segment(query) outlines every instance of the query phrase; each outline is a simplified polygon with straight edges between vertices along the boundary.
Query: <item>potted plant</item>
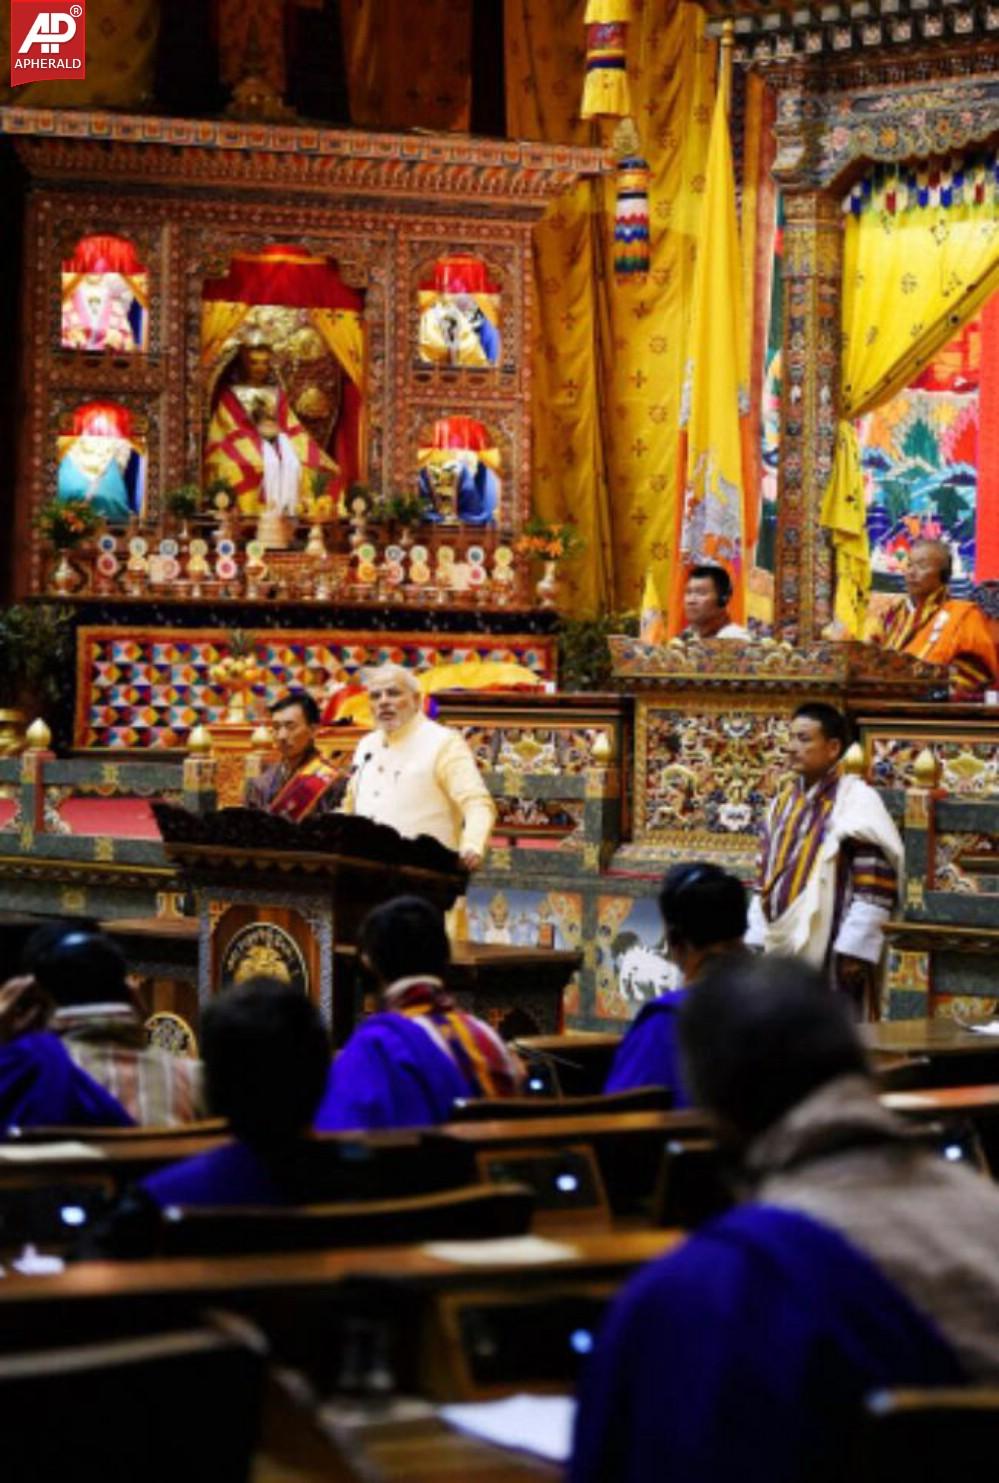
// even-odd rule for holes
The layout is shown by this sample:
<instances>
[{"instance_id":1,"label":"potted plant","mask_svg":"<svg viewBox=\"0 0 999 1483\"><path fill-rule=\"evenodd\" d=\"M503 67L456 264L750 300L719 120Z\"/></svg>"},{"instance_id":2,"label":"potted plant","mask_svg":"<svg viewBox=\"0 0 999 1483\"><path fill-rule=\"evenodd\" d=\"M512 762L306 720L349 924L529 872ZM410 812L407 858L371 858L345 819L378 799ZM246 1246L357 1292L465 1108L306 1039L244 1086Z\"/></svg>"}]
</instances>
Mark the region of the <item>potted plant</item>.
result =
<instances>
[{"instance_id":1,"label":"potted plant","mask_svg":"<svg viewBox=\"0 0 999 1483\"><path fill-rule=\"evenodd\" d=\"M65 696L74 658L73 612L69 607L45 602L33 602L0 609L0 754L20 751L24 746L24 727L32 716L51 716L53 709Z\"/></svg>"},{"instance_id":2,"label":"potted plant","mask_svg":"<svg viewBox=\"0 0 999 1483\"><path fill-rule=\"evenodd\" d=\"M537 584L536 590L541 608L550 608L556 605L558 586L557 568L559 564L580 554L585 544L575 524L571 522L557 523L546 521L537 516L532 516L515 543L517 553L543 561L542 575Z\"/></svg>"},{"instance_id":3,"label":"potted plant","mask_svg":"<svg viewBox=\"0 0 999 1483\"><path fill-rule=\"evenodd\" d=\"M166 492L163 498L164 507L171 516L180 523L179 539L186 540L189 536L187 522L195 517L200 512L202 499L200 487L193 483L186 483Z\"/></svg>"},{"instance_id":4,"label":"potted plant","mask_svg":"<svg viewBox=\"0 0 999 1483\"><path fill-rule=\"evenodd\" d=\"M401 529L400 542L405 548L413 544L413 529L425 521L426 507L419 494L398 489L388 495L381 508L382 518L392 522Z\"/></svg>"},{"instance_id":5,"label":"potted plant","mask_svg":"<svg viewBox=\"0 0 999 1483\"><path fill-rule=\"evenodd\" d=\"M60 555L52 579L54 589L61 596L68 595L74 588L77 574L69 560L67 553L96 534L104 523L91 504L84 500L65 500L54 498L42 506L37 516L37 527L44 540Z\"/></svg>"}]
</instances>

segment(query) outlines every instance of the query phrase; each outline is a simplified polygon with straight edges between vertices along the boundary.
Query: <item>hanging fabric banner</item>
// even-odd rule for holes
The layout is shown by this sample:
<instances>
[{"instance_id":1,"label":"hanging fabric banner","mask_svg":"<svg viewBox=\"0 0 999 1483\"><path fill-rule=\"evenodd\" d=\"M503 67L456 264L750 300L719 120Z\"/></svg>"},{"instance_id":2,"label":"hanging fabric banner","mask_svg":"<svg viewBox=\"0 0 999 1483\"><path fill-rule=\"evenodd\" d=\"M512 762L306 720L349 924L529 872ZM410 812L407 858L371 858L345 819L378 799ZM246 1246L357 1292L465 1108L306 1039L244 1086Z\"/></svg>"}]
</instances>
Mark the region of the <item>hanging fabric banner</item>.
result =
<instances>
[{"instance_id":1,"label":"hanging fabric banner","mask_svg":"<svg viewBox=\"0 0 999 1483\"><path fill-rule=\"evenodd\" d=\"M588 0L584 21L586 40L586 63L581 115L584 119L598 117L624 117L632 113L627 69L627 36L631 10L630 0Z\"/></svg>"},{"instance_id":2,"label":"hanging fabric banner","mask_svg":"<svg viewBox=\"0 0 999 1483\"><path fill-rule=\"evenodd\" d=\"M670 587L668 633L672 637L683 629L683 594L689 566L702 562L722 566L730 573L733 589L731 608L734 620L742 623L746 613L746 557L755 539L753 513L747 509L744 469L749 411L745 324L742 309L742 276L728 112L730 92L730 46L723 42L722 71L709 140L705 195L699 227L687 358L681 402L677 467L677 527Z\"/></svg>"}]
</instances>

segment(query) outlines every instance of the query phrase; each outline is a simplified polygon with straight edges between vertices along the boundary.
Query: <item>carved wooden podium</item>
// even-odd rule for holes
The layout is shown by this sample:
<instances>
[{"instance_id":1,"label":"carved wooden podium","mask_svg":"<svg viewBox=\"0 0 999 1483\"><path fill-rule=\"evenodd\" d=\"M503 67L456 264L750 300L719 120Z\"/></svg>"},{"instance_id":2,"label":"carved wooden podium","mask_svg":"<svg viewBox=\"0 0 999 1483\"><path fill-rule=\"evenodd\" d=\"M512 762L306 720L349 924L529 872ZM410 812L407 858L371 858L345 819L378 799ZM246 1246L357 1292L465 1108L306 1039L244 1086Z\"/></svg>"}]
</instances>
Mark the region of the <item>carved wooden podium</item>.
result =
<instances>
[{"instance_id":1,"label":"carved wooden podium","mask_svg":"<svg viewBox=\"0 0 999 1483\"><path fill-rule=\"evenodd\" d=\"M256 811L232 808L202 817L160 802L154 807L168 857L177 862L194 892L199 920L198 991L202 1007L220 987L259 976L275 977L299 986L318 1004L339 1042L348 1034L354 1020L354 973L336 967L337 950L354 946L361 921L372 907L401 894L416 894L446 912L466 887L467 875L454 853L428 837L405 839L393 829L356 816L336 815L296 824Z\"/></svg>"}]
</instances>

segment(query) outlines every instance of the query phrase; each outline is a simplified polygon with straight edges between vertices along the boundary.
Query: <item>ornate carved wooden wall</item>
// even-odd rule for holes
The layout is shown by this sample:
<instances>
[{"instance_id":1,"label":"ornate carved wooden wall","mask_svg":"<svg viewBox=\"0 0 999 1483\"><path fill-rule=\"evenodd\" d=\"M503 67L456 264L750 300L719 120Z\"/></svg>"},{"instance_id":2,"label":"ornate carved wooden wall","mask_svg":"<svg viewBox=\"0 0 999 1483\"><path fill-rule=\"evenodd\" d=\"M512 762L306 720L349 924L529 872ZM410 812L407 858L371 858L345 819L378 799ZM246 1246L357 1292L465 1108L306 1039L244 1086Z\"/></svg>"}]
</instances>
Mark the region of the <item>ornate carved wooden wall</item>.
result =
<instances>
[{"instance_id":1,"label":"ornate carved wooden wall","mask_svg":"<svg viewBox=\"0 0 999 1483\"><path fill-rule=\"evenodd\" d=\"M999 7L990 0L876 0L799 7L793 0L700 0L709 15L708 34L720 35L726 22L733 22L735 62L759 71L777 95L775 176L785 196L784 322L782 409L775 602L776 622L804 642L819 635L832 616L833 571L830 544L818 521L822 495L830 473L839 401L840 310L842 262L842 197L868 164L922 160L993 140L999 129Z\"/></svg>"},{"instance_id":2,"label":"ornate carved wooden wall","mask_svg":"<svg viewBox=\"0 0 999 1483\"><path fill-rule=\"evenodd\" d=\"M581 174L606 169L602 152L474 140L453 136L386 136L262 125L0 109L0 126L31 176L26 232L24 398L27 411L19 450L15 566L20 593L43 590L41 552L32 521L40 505L56 493L58 434L76 405L110 398L127 409L147 444L145 519L156 520L162 491L201 477L205 395L199 363L202 280L224 273L232 255L287 242L334 260L345 283L363 294L368 367L365 388L367 481L374 492L415 488L419 428L444 416L479 418L495 436L504 471L500 529L513 535L529 512L531 450L529 349L532 333L531 226L549 200ZM112 232L133 242L148 271L148 349L123 353L63 349L60 342L60 267L82 235ZM457 251L479 255L500 288L502 349L498 363L487 368L423 365L417 357L417 286L436 257Z\"/></svg>"}]
</instances>

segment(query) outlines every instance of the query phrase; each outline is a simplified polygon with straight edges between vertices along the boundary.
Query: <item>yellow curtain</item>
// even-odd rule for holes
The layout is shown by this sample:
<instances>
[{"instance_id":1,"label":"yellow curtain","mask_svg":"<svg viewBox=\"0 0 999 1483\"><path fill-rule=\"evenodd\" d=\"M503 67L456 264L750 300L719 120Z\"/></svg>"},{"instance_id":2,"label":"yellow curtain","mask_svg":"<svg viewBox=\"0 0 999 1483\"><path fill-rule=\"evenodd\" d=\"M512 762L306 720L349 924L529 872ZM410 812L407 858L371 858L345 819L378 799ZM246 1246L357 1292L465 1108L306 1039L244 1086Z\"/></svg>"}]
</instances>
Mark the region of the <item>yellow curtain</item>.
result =
<instances>
[{"instance_id":1,"label":"yellow curtain","mask_svg":"<svg viewBox=\"0 0 999 1483\"><path fill-rule=\"evenodd\" d=\"M363 391L365 384L365 343L361 316L354 310L313 308L309 312L326 345L355 385Z\"/></svg>"},{"instance_id":2,"label":"yellow curtain","mask_svg":"<svg viewBox=\"0 0 999 1483\"><path fill-rule=\"evenodd\" d=\"M137 107L151 100L161 0L135 0L126 7L121 0L89 0L86 9L86 77L81 81L39 81L20 86L0 85L0 105L61 108ZM10 56L10 5L0 7L0 56Z\"/></svg>"},{"instance_id":3,"label":"yellow curtain","mask_svg":"<svg viewBox=\"0 0 999 1483\"><path fill-rule=\"evenodd\" d=\"M434 130L468 130L470 123L471 81L471 0L422 0L418 7L408 0L339 0L352 125L357 127L402 129L414 126Z\"/></svg>"},{"instance_id":4,"label":"yellow curtain","mask_svg":"<svg viewBox=\"0 0 999 1483\"><path fill-rule=\"evenodd\" d=\"M981 203L906 205L894 212L886 209L889 192L906 193L905 179L880 173L871 199L846 221L843 266L841 401L833 471L823 499L821 522L831 531L836 554L836 618L852 636L862 633L870 582L870 563L861 459L853 421L892 397L917 376L933 357L979 309L999 284L999 220L990 184Z\"/></svg>"},{"instance_id":5,"label":"yellow curtain","mask_svg":"<svg viewBox=\"0 0 999 1483\"><path fill-rule=\"evenodd\" d=\"M202 302L201 317L201 363L203 367L215 367L226 343L234 334L252 307L243 303L218 300L207 300Z\"/></svg>"},{"instance_id":6,"label":"yellow curtain","mask_svg":"<svg viewBox=\"0 0 999 1483\"><path fill-rule=\"evenodd\" d=\"M693 287L679 448L677 534L671 577L668 631L672 637L684 629L683 594L685 571L698 560L712 561L728 569L733 585L732 612L736 622L745 621L749 550L754 543L755 510L747 504L744 471L747 448L748 387L746 323L742 303L742 267L729 122L731 61L726 60L714 108L707 166L707 179Z\"/></svg>"},{"instance_id":7,"label":"yellow curtain","mask_svg":"<svg viewBox=\"0 0 999 1483\"><path fill-rule=\"evenodd\" d=\"M533 505L542 518L576 520L588 545L566 575L572 609L581 615L605 608L639 607L647 568L664 578L674 525L676 444L694 251L714 90L714 49L703 36L703 15L694 4L672 3L664 11L646 5L628 31L633 106L643 153L650 166L651 267L645 282L617 284L612 268L613 178L581 182L572 193L553 202L534 233L537 334L533 354ZM580 144L610 141L612 127L578 120L584 68L583 0L505 0L507 129L511 137Z\"/></svg>"}]
</instances>

